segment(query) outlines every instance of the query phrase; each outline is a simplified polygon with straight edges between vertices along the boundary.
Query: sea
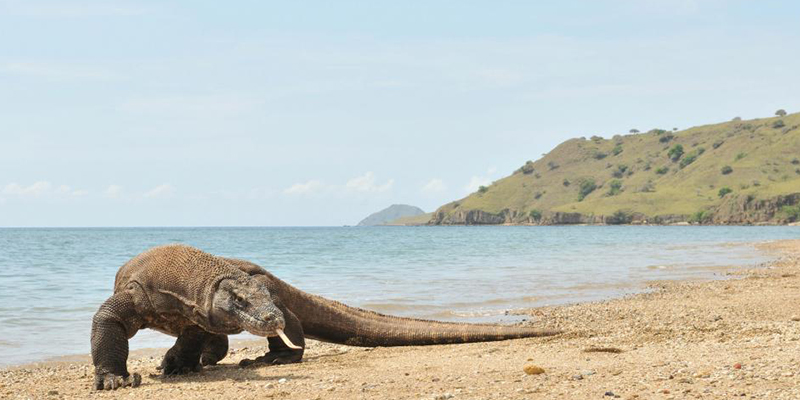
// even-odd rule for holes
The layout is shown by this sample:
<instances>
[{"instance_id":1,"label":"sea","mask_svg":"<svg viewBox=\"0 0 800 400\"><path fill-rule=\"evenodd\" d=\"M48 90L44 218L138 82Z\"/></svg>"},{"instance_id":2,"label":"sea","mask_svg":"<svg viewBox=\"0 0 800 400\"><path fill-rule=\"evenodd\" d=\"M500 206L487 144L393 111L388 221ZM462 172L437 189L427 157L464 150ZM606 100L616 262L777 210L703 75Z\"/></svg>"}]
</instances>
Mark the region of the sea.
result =
<instances>
[{"instance_id":1,"label":"sea","mask_svg":"<svg viewBox=\"0 0 800 400\"><path fill-rule=\"evenodd\" d=\"M526 317L518 312L527 308L607 299L648 290L648 283L663 280L690 279L724 279L727 266L750 267L769 261L770 255L759 252L753 244L772 240L800 238L800 227L776 226L483 226L425 227L271 227L149 228L0 228L0 366L16 365L89 352L91 318L102 302L112 294L115 273L127 260L150 247L170 243L185 243L216 254L253 261L300 289L351 305L389 314L450 321L511 323ZM171 346L175 338L145 329L131 339L131 349Z\"/></svg>"}]
</instances>

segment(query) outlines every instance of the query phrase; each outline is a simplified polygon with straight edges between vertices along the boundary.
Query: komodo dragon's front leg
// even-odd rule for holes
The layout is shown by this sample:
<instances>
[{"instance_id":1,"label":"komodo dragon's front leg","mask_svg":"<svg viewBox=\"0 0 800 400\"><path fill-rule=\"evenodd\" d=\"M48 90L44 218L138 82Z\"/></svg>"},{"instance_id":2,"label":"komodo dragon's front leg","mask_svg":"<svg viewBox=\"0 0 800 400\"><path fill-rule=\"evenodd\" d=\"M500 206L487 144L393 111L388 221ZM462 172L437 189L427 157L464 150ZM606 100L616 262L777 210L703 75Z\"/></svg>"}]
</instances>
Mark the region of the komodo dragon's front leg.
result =
<instances>
[{"instance_id":1,"label":"komodo dragon's front leg","mask_svg":"<svg viewBox=\"0 0 800 400\"><path fill-rule=\"evenodd\" d=\"M218 336L208 332L197 326L189 326L181 332L174 346L167 351L162 362L161 367L164 375L176 375L199 371L203 368L200 363L201 355L204 353L205 345ZM224 352L219 359L225 356ZM227 340L225 350L227 353ZM211 361L210 357L207 361Z\"/></svg>"},{"instance_id":2,"label":"komodo dragon's front leg","mask_svg":"<svg viewBox=\"0 0 800 400\"><path fill-rule=\"evenodd\" d=\"M137 373L129 374L126 367L126 363L128 356L128 340L135 335L142 325L142 321L135 309L132 296L126 292L119 292L110 297L100 308L93 318L91 336L91 351L95 372L94 388L98 390L113 390L121 387L130 386L137 387L141 382L141 376Z\"/></svg>"}]
</instances>

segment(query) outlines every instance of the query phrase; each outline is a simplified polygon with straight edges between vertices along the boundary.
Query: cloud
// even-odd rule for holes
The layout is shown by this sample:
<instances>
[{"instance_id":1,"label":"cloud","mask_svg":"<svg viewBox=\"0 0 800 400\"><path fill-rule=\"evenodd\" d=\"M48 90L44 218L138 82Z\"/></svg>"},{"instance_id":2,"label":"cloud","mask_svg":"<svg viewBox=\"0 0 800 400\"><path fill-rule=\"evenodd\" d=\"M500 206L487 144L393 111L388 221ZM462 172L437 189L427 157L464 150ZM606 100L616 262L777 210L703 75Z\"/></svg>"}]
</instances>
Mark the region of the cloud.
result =
<instances>
[{"instance_id":1,"label":"cloud","mask_svg":"<svg viewBox=\"0 0 800 400\"><path fill-rule=\"evenodd\" d=\"M308 195L317 193L325 188L324 184L317 180L311 180L304 183L297 183L283 190L283 193L289 195Z\"/></svg>"},{"instance_id":2,"label":"cloud","mask_svg":"<svg viewBox=\"0 0 800 400\"><path fill-rule=\"evenodd\" d=\"M394 186L394 179L390 179L381 184L377 183L375 177L374 173L370 171L361 176L350 179L343 185L331 184L327 184L319 180L310 180L306 182L296 183L281 192L286 195L314 195L322 193L338 195L383 193L389 191Z\"/></svg>"},{"instance_id":3,"label":"cloud","mask_svg":"<svg viewBox=\"0 0 800 400\"><path fill-rule=\"evenodd\" d=\"M497 171L497 167L490 167L484 175L477 176L477 175L472 176L468 184L463 187L464 191L468 193L474 192L478 190L480 186L489 186L493 181L492 177Z\"/></svg>"},{"instance_id":4,"label":"cloud","mask_svg":"<svg viewBox=\"0 0 800 400\"><path fill-rule=\"evenodd\" d=\"M436 193L441 193L446 191L447 187L441 179L435 178L432 179L421 188L422 192L431 194Z\"/></svg>"},{"instance_id":5,"label":"cloud","mask_svg":"<svg viewBox=\"0 0 800 400\"><path fill-rule=\"evenodd\" d=\"M40 181L28 186L22 186L16 183L12 183L8 184L3 188L2 193L9 196L28 197L40 197L48 193L52 187L52 183L45 181Z\"/></svg>"},{"instance_id":6,"label":"cloud","mask_svg":"<svg viewBox=\"0 0 800 400\"><path fill-rule=\"evenodd\" d=\"M176 190L169 184L161 184L146 192L143 195L144 198L151 199L168 198L173 196Z\"/></svg>"},{"instance_id":7,"label":"cloud","mask_svg":"<svg viewBox=\"0 0 800 400\"><path fill-rule=\"evenodd\" d=\"M107 189L103 192L103 196L107 198L117 199L122 197L123 193L123 187L119 185L112 184L107 187Z\"/></svg>"},{"instance_id":8,"label":"cloud","mask_svg":"<svg viewBox=\"0 0 800 400\"><path fill-rule=\"evenodd\" d=\"M345 185L345 189L349 191L362 192L362 193L367 192L385 192L391 189L394 183L394 179L390 179L385 183L381 185L376 184L373 172L369 171L362 176L350 179Z\"/></svg>"},{"instance_id":9,"label":"cloud","mask_svg":"<svg viewBox=\"0 0 800 400\"><path fill-rule=\"evenodd\" d=\"M88 195L90 193L86 190L74 189L67 185L61 185L55 188L53 184L47 181L39 181L27 186L23 186L17 183L10 183L6 185L0 190L0 194L21 198L26 198L61 197L79 197Z\"/></svg>"}]
</instances>

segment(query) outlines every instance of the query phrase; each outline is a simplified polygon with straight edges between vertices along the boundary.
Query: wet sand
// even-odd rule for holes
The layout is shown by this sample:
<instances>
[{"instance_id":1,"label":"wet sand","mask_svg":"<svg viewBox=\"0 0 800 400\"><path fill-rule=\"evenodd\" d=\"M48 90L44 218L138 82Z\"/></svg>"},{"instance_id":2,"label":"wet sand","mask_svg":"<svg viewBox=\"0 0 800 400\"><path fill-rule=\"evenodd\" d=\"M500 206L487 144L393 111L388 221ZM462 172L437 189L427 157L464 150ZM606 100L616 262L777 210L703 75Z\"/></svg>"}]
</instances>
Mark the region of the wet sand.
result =
<instances>
[{"instance_id":1,"label":"wet sand","mask_svg":"<svg viewBox=\"0 0 800 400\"><path fill-rule=\"evenodd\" d=\"M156 368L165 349L133 352L127 368L144 376L142 386L109 392L91 392L93 369L87 356L0 369L0 398L57 398L244 399L530 399L537 398L588 399L614 398L637 399L729 398L800 399L800 240L767 243L758 246L774 255L777 260L753 269L728 269L728 280L667 282L652 283L650 292L607 301L526 310L529 325L562 329L567 333L555 337L472 344L370 349L310 342L303 364L240 369L236 364L241 358L252 358L266 351L265 341L239 342L222 364L188 376L161 378ZM528 375L525 366L539 366L545 373Z\"/></svg>"}]
</instances>

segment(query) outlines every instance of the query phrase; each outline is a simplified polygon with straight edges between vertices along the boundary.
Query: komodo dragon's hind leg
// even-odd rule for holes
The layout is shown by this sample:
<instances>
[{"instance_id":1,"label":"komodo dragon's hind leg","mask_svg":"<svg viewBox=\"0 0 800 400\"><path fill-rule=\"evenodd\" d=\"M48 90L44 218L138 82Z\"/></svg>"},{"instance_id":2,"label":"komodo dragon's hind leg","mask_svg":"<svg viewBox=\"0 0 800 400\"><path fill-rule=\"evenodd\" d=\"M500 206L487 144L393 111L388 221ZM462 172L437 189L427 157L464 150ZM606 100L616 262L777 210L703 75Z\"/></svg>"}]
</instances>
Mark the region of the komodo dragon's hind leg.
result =
<instances>
[{"instance_id":1,"label":"komodo dragon's hind leg","mask_svg":"<svg viewBox=\"0 0 800 400\"><path fill-rule=\"evenodd\" d=\"M201 357L201 364L204 366L215 365L224 358L227 354L229 347L228 337L226 335L218 334L217 335L213 335L207 339L203 346Z\"/></svg>"},{"instance_id":2,"label":"komodo dragon's hind leg","mask_svg":"<svg viewBox=\"0 0 800 400\"><path fill-rule=\"evenodd\" d=\"M283 364L298 363L301 361L305 347L304 334L301 323L297 316L282 305L276 302L277 307L284 313L285 327L284 331L293 344L302 347L301 349L291 349L278 337L272 337L268 338L269 350L265 355L260 356L253 360L249 359L245 359L240 362L240 366L244 367L255 364Z\"/></svg>"},{"instance_id":3,"label":"komodo dragon's hind leg","mask_svg":"<svg viewBox=\"0 0 800 400\"><path fill-rule=\"evenodd\" d=\"M175 375L184 374L201 370L200 358L204 348L204 344L216 335L210 333L197 326L189 326L182 331L173 347L168 350L163 359L161 365L163 375Z\"/></svg>"},{"instance_id":4,"label":"komodo dragon's hind leg","mask_svg":"<svg viewBox=\"0 0 800 400\"><path fill-rule=\"evenodd\" d=\"M128 341L139 329L142 322L136 311L132 297L129 292L120 292L115 294L103 303L93 318L91 334L91 352L95 371L94 390L112 390L122 387L128 386L137 387L141 382L141 376L137 373L130 375L127 370L126 366L129 350Z\"/></svg>"}]
</instances>

